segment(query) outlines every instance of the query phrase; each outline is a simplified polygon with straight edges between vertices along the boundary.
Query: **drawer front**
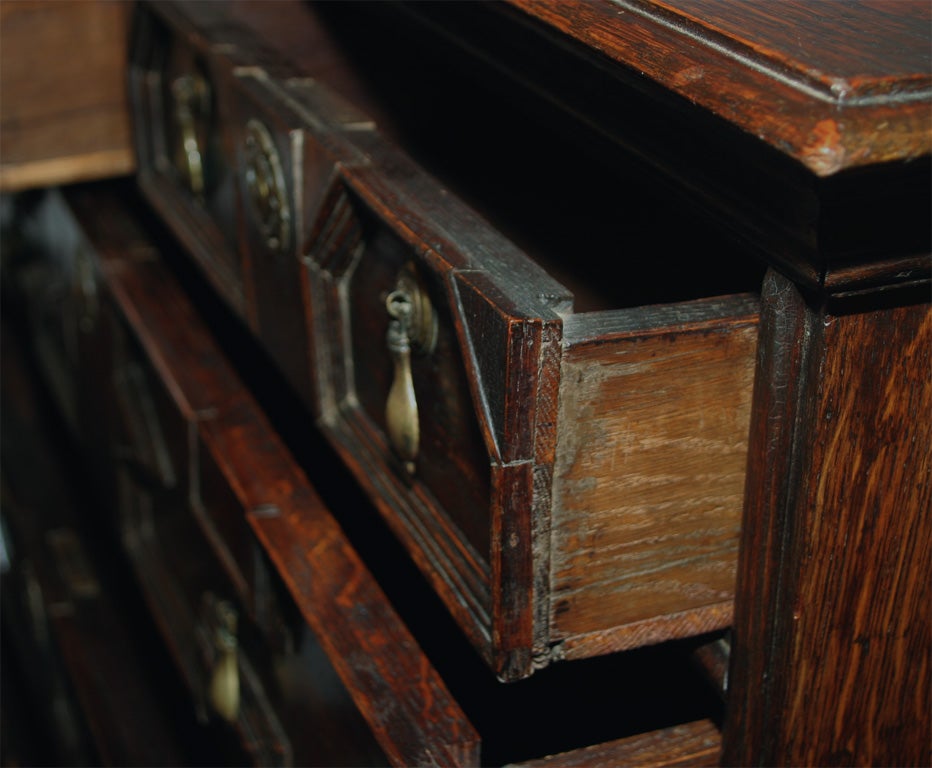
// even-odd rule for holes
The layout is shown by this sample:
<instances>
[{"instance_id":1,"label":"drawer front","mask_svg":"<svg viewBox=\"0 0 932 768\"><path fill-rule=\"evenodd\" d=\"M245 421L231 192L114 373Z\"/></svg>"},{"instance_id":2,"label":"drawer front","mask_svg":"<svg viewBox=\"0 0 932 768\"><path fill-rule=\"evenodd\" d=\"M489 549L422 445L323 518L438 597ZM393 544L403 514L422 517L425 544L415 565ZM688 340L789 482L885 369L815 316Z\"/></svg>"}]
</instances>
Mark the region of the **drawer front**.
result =
<instances>
[{"instance_id":1,"label":"drawer front","mask_svg":"<svg viewBox=\"0 0 932 768\"><path fill-rule=\"evenodd\" d=\"M234 224L214 215L211 227L238 235L241 303L231 302L317 419L322 429L482 656L502 679L518 679L555 660L598 654L723 628L730 620L756 330L756 303L749 297L690 300L664 309L645 306L574 314L571 293L388 140L381 129L303 71L268 52L222 11L161 3L143 6L141 28L133 72L140 105L155 100L166 71L147 40L199 47L209 65L235 191ZM186 245L184 218L168 210L150 179L177 184L151 151L140 174L142 189ZM670 361L639 379L627 373L656 357ZM320 54L321 75L346 63ZM309 17L305 32L320 43L326 35ZM168 141L141 129L141 140L152 148ZM683 379L666 394L658 380ZM634 347L645 355L640 363L626 356ZM210 265L188 246L210 277Z\"/></svg>"},{"instance_id":2,"label":"drawer front","mask_svg":"<svg viewBox=\"0 0 932 768\"><path fill-rule=\"evenodd\" d=\"M299 234L304 232L336 167L367 163L367 158L341 136L373 129L367 118L308 79L294 76L274 50L223 17L192 5L184 9L162 4L137 9L131 82L140 168L139 183L149 200L177 234L214 287L256 333L310 407L316 407L314 375L299 278ZM306 140L310 121L316 141Z\"/></svg>"},{"instance_id":3,"label":"drawer front","mask_svg":"<svg viewBox=\"0 0 932 768\"><path fill-rule=\"evenodd\" d=\"M199 717L221 736L217 744L227 760L254 764L291 765L292 748L258 667L266 654L261 644L250 650L245 641L254 618L256 604L268 599L254 567L260 553L256 542L244 539L245 513L225 496L201 493L203 482L198 436L204 422L216 418L219 406L236 394L228 381L218 385L204 370L210 363L210 350L203 342L192 311L172 293L172 284L150 259L127 269L115 259L103 263L101 330L112 346L110 378L98 395L102 403L111 403L109 447L115 502L115 522L138 579L148 609L190 693ZM151 317L156 308L180 324L175 331L164 318L160 324Z\"/></svg>"},{"instance_id":4,"label":"drawer front","mask_svg":"<svg viewBox=\"0 0 932 768\"><path fill-rule=\"evenodd\" d=\"M472 640L494 666L530 669L532 623L525 593L543 563L532 561L534 509L547 501L540 478L550 471L555 400L537 391L552 384L558 361L553 352L559 339L557 310L569 306L566 291L454 200L438 208L435 188L408 159L387 147L370 122L329 91L297 76L234 26L161 3L152 12L143 7L134 56L133 86L139 113L137 136L144 147L140 186L221 293L248 324L344 456ZM206 198L195 199L183 189L184 177L162 154L172 141L160 123L147 118L147 104L169 112L170 50L191 47L188 58L200 62L224 121L216 127L229 151L222 161L238 179L234 206L240 254L237 281L223 278L200 249L192 247L187 216L196 209L206 231L223 231L226 221ZM432 351L411 356L416 409L387 410L390 393L404 374L388 344L387 296L410 277L431 306ZM401 454L386 421L391 419L419 432L416 461Z\"/></svg>"},{"instance_id":5,"label":"drawer front","mask_svg":"<svg viewBox=\"0 0 932 768\"><path fill-rule=\"evenodd\" d=\"M235 147L239 199L242 205L241 232L251 326L289 381L313 411L318 408L318 381L313 343L306 318L306 307L301 277L302 267L296 255L306 246L301 237L318 208L329 181L337 172L337 166L362 165L369 160L344 139L342 134L369 131L372 123L346 105L330 99L314 82L293 77L276 80L255 66L239 68L226 94L230 107L230 123ZM318 140L310 140L306 127L311 116L322 112L332 119L316 124Z\"/></svg>"},{"instance_id":6,"label":"drawer front","mask_svg":"<svg viewBox=\"0 0 932 768\"><path fill-rule=\"evenodd\" d=\"M145 23L134 23L133 60L130 70L130 91L140 184L147 189L151 202L161 215L174 221L176 232L207 273L218 291L242 313L247 309L236 223L236 188L231 144L226 132L222 101L216 97L224 73L217 66L214 48L201 35L172 36L166 26L152 17Z\"/></svg>"},{"instance_id":7,"label":"drawer front","mask_svg":"<svg viewBox=\"0 0 932 768\"><path fill-rule=\"evenodd\" d=\"M202 715L232 748L229 759L264 765L462 764L475 762L478 743L474 731L321 501L215 345L187 298L140 232L131 242L116 235L107 221L126 221L131 212L105 190L84 190L70 200L98 258L101 308L98 338L111 341L109 387L98 393L100 401L112 403L111 437L118 524L151 611Z\"/></svg>"},{"instance_id":8,"label":"drawer front","mask_svg":"<svg viewBox=\"0 0 932 768\"><path fill-rule=\"evenodd\" d=\"M441 206L416 185L405 185L405 161L376 146L369 154L391 163L395 176L382 169L355 169L334 185L313 228L305 262L310 324L320 363L321 424L480 651L503 677L513 677L512 667L528 668L533 639L527 597L532 582L535 512L546 513L541 480L550 471L555 402L546 393L556 371L559 325L556 313L542 302L533 302L502 285L511 249L496 238L499 274L475 255L476 242L466 242L456 227L474 216L454 202ZM560 301L560 289L526 263L526 277ZM342 238L329 235L340 225Z\"/></svg>"}]
</instances>

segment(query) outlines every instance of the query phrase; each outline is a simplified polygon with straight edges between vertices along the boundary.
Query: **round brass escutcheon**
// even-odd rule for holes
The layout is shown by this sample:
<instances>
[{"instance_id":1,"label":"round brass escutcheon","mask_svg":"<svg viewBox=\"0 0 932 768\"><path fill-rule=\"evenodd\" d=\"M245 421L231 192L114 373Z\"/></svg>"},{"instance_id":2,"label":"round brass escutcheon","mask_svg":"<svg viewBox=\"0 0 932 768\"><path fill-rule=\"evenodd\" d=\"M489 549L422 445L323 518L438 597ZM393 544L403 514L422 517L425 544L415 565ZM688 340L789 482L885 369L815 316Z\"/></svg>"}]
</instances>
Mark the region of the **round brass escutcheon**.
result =
<instances>
[{"instance_id":1,"label":"round brass escutcheon","mask_svg":"<svg viewBox=\"0 0 932 768\"><path fill-rule=\"evenodd\" d=\"M251 209L267 246L272 251L280 252L288 248L291 215L280 156L270 132L260 121L253 119L248 122L244 142L244 152L245 180Z\"/></svg>"},{"instance_id":2,"label":"round brass escutcheon","mask_svg":"<svg viewBox=\"0 0 932 768\"><path fill-rule=\"evenodd\" d=\"M413 263L409 263L398 275L393 296L403 295L410 305L408 309L407 332L413 351L419 354L431 354L436 346L438 331L438 321L436 312L432 305L425 285L417 273Z\"/></svg>"}]
</instances>

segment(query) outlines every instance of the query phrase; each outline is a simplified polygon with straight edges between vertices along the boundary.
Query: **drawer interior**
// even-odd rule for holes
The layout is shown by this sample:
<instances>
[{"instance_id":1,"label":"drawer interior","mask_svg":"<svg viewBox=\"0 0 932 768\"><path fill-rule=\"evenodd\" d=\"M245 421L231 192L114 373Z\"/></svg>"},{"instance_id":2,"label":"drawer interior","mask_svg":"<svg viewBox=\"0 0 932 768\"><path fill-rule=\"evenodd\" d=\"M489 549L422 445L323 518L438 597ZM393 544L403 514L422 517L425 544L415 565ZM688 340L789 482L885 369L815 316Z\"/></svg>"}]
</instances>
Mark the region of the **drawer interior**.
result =
<instances>
[{"instance_id":1,"label":"drawer interior","mask_svg":"<svg viewBox=\"0 0 932 768\"><path fill-rule=\"evenodd\" d=\"M695 198L660 181L656 173L647 173L637 157L604 138L581 117L568 114L458 46L393 2L348 4L310 3L288 12L313 17L316 34L313 46L278 44L317 78L373 118L378 128L443 185L476 211L574 294L576 312L635 307L758 290L765 267L697 208ZM566 68L570 86L595 92L611 85L596 63L579 72ZM246 2L231 11L262 34L270 24L260 11ZM688 143L689 135L676 135L676 126L662 126L663 135ZM622 111L640 107L635 101L616 105ZM307 19L295 18L294 28L308 29ZM363 12L372 22L357 23Z\"/></svg>"}]
</instances>

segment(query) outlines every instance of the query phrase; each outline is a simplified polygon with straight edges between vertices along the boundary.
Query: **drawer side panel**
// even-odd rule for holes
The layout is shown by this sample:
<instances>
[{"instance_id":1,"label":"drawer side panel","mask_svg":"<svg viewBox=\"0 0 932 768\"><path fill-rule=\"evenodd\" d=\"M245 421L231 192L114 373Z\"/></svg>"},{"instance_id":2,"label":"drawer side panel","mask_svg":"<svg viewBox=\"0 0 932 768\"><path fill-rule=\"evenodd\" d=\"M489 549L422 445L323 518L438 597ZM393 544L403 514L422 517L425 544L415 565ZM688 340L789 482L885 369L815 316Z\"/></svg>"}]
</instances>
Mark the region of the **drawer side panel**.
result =
<instances>
[{"instance_id":1,"label":"drawer side panel","mask_svg":"<svg viewBox=\"0 0 932 768\"><path fill-rule=\"evenodd\" d=\"M557 453L552 530L552 639L567 640L610 628L611 638L599 637L604 651L635 644L626 632L657 641L691 626L694 633L728 625L733 591L747 448L747 435L756 343L756 320L748 317L623 332L566 346L563 364L564 393L560 402L561 439Z\"/></svg>"}]
</instances>

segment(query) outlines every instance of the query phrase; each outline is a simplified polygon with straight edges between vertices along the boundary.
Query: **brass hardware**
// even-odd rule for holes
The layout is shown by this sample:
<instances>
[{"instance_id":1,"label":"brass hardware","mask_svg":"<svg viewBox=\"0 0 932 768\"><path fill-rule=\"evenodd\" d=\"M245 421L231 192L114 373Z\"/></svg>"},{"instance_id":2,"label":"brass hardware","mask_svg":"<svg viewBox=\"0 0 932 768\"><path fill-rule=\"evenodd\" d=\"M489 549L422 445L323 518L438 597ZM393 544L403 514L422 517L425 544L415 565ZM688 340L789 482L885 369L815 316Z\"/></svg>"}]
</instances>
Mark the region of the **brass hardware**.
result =
<instances>
[{"instance_id":1,"label":"brass hardware","mask_svg":"<svg viewBox=\"0 0 932 768\"><path fill-rule=\"evenodd\" d=\"M174 163L192 194L198 198L202 198L205 190L203 144L203 127L210 110L210 95L208 83L201 75L187 74L176 78L171 85L174 124L177 131Z\"/></svg>"},{"instance_id":2,"label":"brass hardware","mask_svg":"<svg viewBox=\"0 0 932 768\"><path fill-rule=\"evenodd\" d=\"M95 328L99 314L99 307L95 274L92 254L86 246L80 245L75 253L73 281L72 286L76 300L78 328L85 333L89 333Z\"/></svg>"},{"instance_id":3,"label":"brass hardware","mask_svg":"<svg viewBox=\"0 0 932 768\"><path fill-rule=\"evenodd\" d=\"M236 632L237 628L237 613L227 601L221 601L216 604L217 624L214 630L214 643L217 654L213 665L208 688L208 698L215 711L228 722L235 722L239 716L240 698L240 687Z\"/></svg>"},{"instance_id":4,"label":"brass hardware","mask_svg":"<svg viewBox=\"0 0 932 768\"><path fill-rule=\"evenodd\" d=\"M413 269L409 266L398 278L395 289L386 298L386 308L391 318L387 335L387 343L394 365L394 376L386 404L386 424L391 445L403 463L405 470L411 475L415 471L420 439L419 417L411 366L411 351L426 354L432 352L436 344L437 328L437 318L426 292L419 283Z\"/></svg>"},{"instance_id":5,"label":"brass hardware","mask_svg":"<svg viewBox=\"0 0 932 768\"><path fill-rule=\"evenodd\" d=\"M288 248L291 215L281 162L277 148L269 131L260 121L253 119L247 123L245 141L245 178L252 209L268 248L277 253Z\"/></svg>"}]
</instances>

